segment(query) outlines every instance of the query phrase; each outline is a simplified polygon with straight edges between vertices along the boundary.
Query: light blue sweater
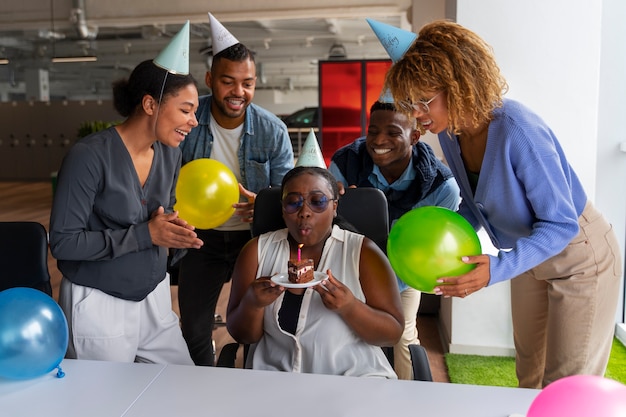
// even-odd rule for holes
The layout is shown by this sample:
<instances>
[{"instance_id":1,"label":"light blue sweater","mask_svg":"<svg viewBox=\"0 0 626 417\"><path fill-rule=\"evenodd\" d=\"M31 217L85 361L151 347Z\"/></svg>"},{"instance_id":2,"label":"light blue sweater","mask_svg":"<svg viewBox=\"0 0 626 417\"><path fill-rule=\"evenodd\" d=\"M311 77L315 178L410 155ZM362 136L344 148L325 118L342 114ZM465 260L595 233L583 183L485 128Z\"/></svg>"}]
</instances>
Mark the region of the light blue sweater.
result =
<instances>
[{"instance_id":1,"label":"light blue sweater","mask_svg":"<svg viewBox=\"0 0 626 417\"><path fill-rule=\"evenodd\" d=\"M489 235L494 246L500 250L497 256L490 256L490 285L513 278L561 252L579 231L578 218L586 205L587 197L578 178L568 162L556 137L543 120L522 104L505 98L503 107L494 110L494 117L489 126L487 144L475 195L473 195L461 157L458 139L443 132L439 134L439 141L447 161L456 178L461 190L462 201L459 211L476 229L483 227Z\"/></svg>"}]
</instances>

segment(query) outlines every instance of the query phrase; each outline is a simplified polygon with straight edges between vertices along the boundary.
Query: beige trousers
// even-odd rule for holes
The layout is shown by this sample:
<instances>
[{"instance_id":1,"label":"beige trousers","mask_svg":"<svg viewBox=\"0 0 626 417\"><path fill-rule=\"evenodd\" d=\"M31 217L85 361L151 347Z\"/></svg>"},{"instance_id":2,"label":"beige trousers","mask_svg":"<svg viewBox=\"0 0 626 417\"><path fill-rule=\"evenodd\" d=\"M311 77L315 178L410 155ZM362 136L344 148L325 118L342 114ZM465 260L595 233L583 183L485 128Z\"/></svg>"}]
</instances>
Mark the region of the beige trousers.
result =
<instances>
[{"instance_id":1,"label":"beige trousers","mask_svg":"<svg viewBox=\"0 0 626 417\"><path fill-rule=\"evenodd\" d=\"M520 387L541 388L562 377L579 374L590 374L603 376L608 362L615 326L615 318L622 272L620 250L613 228L589 202L579 219L580 232L561 253L519 276L511 280L511 293L514 339L516 351L516 369Z\"/></svg>"},{"instance_id":2,"label":"beige trousers","mask_svg":"<svg viewBox=\"0 0 626 417\"><path fill-rule=\"evenodd\" d=\"M403 333L398 343L393 347L394 363L394 369L399 379L406 380L412 380L413 376L412 363L408 346L410 344L419 344L418 331L416 324L418 311L421 298L421 292L412 288L407 288L400 293L402 306L405 319L405 325Z\"/></svg>"}]
</instances>

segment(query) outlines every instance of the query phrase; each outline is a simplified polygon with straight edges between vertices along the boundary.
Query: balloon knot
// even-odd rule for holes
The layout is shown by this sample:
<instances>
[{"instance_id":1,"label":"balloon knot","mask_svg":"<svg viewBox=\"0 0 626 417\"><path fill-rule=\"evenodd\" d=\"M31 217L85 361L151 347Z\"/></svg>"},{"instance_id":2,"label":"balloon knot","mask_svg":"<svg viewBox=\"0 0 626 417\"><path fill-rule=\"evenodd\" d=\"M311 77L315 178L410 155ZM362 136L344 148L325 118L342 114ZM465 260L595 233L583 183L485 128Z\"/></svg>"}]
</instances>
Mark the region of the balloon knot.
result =
<instances>
[{"instance_id":1,"label":"balloon knot","mask_svg":"<svg viewBox=\"0 0 626 417\"><path fill-rule=\"evenodd\" d=\"M65 372L62 370L61 366L57 366L57 378L63 378L65 376Z\"/></svg>"}]
</instances>

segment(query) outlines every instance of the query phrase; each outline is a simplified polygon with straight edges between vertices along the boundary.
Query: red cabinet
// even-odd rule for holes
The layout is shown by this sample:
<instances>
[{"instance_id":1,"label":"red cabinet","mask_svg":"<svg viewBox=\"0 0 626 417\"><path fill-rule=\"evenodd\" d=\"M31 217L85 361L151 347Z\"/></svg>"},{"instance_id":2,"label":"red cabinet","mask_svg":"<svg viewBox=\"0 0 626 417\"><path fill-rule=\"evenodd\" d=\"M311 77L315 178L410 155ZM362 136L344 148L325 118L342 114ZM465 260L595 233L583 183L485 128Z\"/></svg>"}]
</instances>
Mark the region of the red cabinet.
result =
<instances>
[{"instance_id":1,"label":"red cabinet","mask_svg":"<svg viewBox=\"0 0 626 417\"><path fill-rule=\"evenodd\" d=\"M391 65L391 60L348 60L344 61L319 61L319 82L320 128L318 136L327 167L334 152L341 147L366 134L369 115L369 108L379 97L383 86L386 72Z\"/></svg>"}]
</instances>

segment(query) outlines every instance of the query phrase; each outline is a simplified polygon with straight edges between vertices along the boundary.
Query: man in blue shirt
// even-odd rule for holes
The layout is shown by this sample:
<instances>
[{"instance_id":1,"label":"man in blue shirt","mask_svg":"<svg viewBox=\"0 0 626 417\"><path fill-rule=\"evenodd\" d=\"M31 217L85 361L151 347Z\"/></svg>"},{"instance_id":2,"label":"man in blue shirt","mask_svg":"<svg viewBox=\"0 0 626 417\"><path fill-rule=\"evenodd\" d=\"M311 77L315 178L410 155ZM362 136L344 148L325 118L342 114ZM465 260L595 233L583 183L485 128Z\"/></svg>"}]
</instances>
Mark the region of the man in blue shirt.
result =
<instances>
[{"instance_id":1,"label":"man in blue shirt","mask_svg":"<svg viewBox=\"0 0 626 417\"><path fill-rule=\"evenodd\" d=\"M230 278L235 261L242 247L251 237L250 227L255 196L258 191L269 186L280 186L282 178L294 165L293 150L286 126L280 119L268 111L252 103L255 88L256 76L254 57L251 51L233 37L210 14L213 37L214 56L210 71L206 72L205 83L212 89L212 94L200 97L196 115L199 123L181 144L183 164L199 158L210 158L218 160L228 166L239 181L242 201L235 205L236 210L233 216L222 225L210 230L195 230L205 244L199 249L190 249L180 262L178 295L182 329L193 360L197 365L214 366L214 352L212 340L216 304L223 286ZM216 34L216 28L223 32Z\"/></svg>"},{"instance_id":2,"label":"man in blue shirt","mask_svg":"<svg viewBox=\"0 0 626 417\"><path fill-rule=\"evenodd\" d=\"M346 187L373 187L382 190L387 197L389 213L389 221L391 225L401 216L412 209L423 206L440 206L456 210L460 202L459 188L449 169L436 157L428 144L419 141L420 135L414 119L401 112L397 112L393 104L386 101L384 97L374 103L370 110L370 120L367 135L357 139L352 143L341 148L333 155L329 169L336 179ZM405 319L405 329L401 339L394 347L394 367L400 379L412 379L412 371L410 355L408 348L408 344L419 344L416 322L416 318L421 296L420 292L398 279Z\"/></svg>"}]
</instances>

